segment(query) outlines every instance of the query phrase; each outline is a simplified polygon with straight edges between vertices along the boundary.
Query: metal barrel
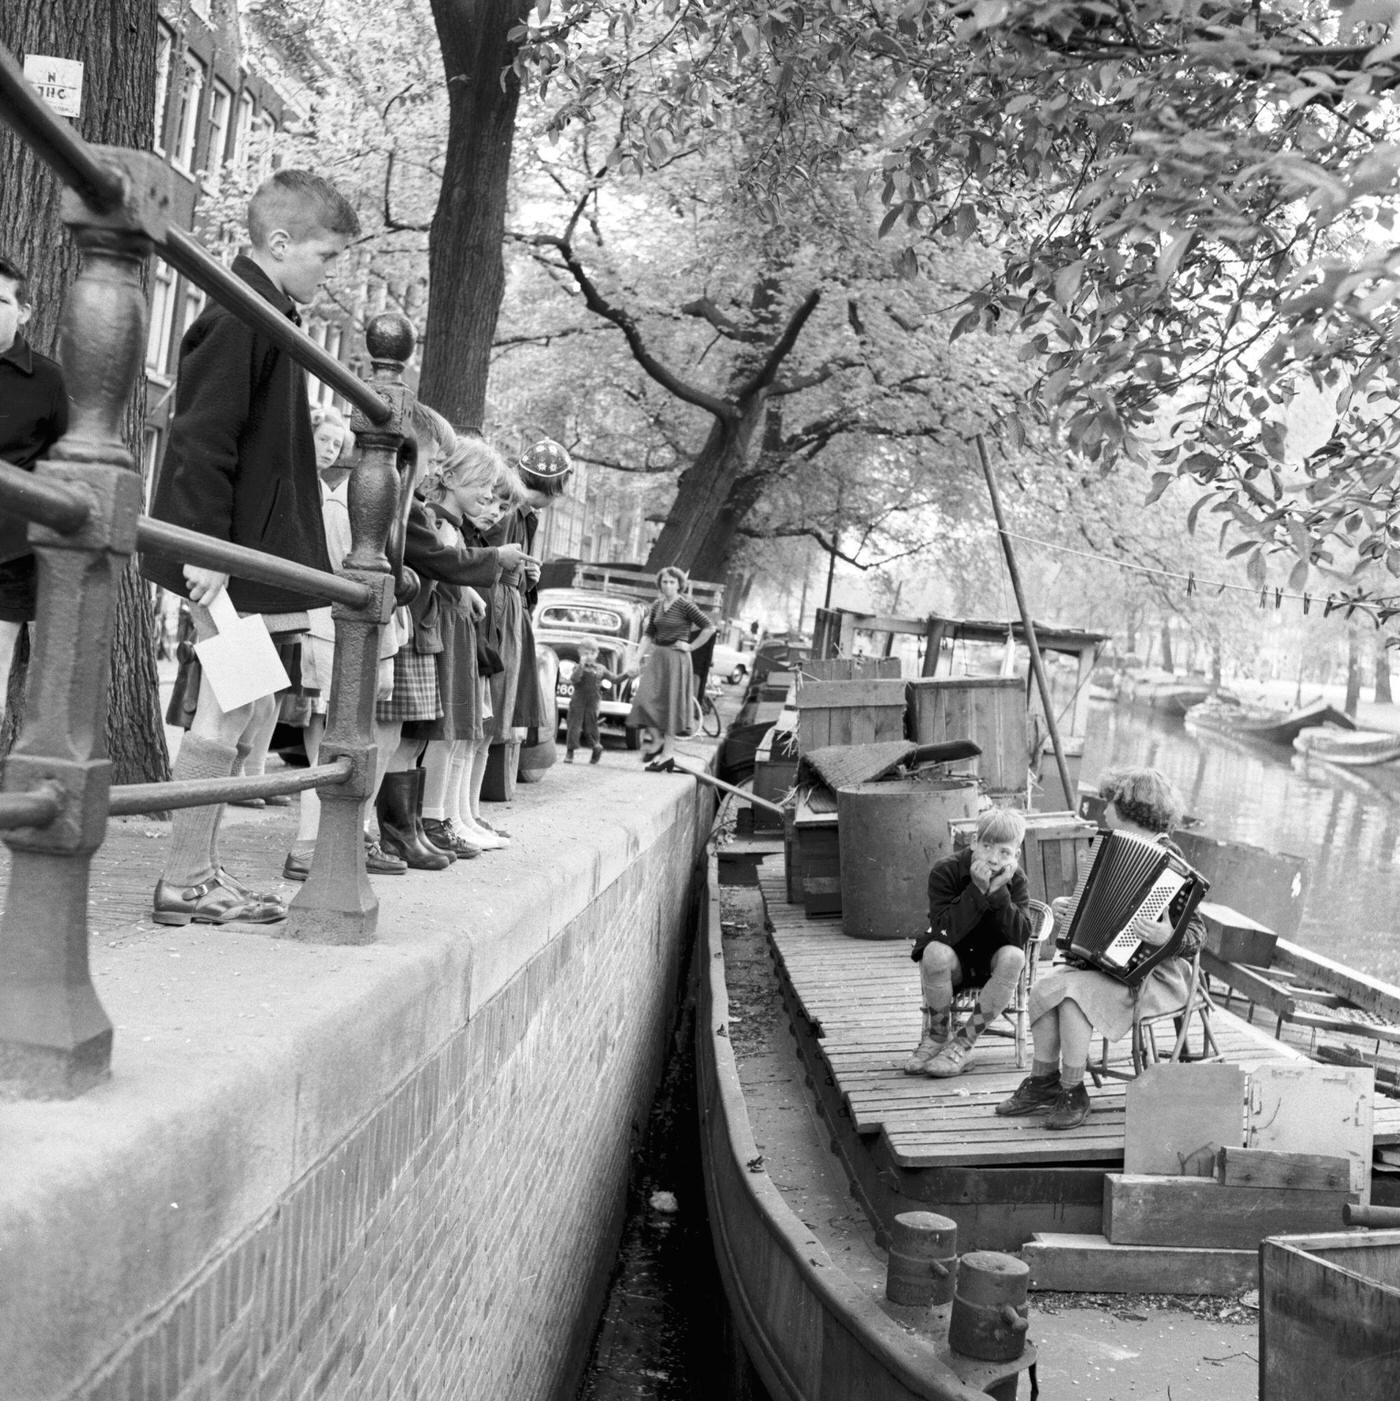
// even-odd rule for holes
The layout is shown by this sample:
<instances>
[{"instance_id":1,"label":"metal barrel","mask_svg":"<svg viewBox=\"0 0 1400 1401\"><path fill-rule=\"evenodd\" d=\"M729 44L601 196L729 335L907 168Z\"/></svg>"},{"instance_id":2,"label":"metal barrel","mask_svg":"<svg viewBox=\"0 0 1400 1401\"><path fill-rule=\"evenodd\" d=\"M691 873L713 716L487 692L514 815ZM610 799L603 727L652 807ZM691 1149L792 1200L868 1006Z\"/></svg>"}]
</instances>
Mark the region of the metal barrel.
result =
<instances>
[{"instance_id":1,"label":"metal barrel","mask_svg":"<svg viewBox=\"0 0 1400 1401\"><path fill-rule=\"evenodd\" d=\"M930 1212L908 1212L895 1216L887 1267L886 1296L891 1302L907 1305L935 1306L948 1303L953 1297L957 1268L957 1225L952 1219Z\"/></svg>"},{"instance_id":2,"label":"metal barrel","mask_svg":"<svg viewBox=\"0 0 1400 1401\"><path fill-rule=\"evenodd\" d=\"M949 1346L958 1353L985 1361L1012 1361L1021 1355L1027 1340L1029 1265L1015 1257L998 1252L971 1252L960 1259L949 1329Z\"/></svg>"}]
</instances>

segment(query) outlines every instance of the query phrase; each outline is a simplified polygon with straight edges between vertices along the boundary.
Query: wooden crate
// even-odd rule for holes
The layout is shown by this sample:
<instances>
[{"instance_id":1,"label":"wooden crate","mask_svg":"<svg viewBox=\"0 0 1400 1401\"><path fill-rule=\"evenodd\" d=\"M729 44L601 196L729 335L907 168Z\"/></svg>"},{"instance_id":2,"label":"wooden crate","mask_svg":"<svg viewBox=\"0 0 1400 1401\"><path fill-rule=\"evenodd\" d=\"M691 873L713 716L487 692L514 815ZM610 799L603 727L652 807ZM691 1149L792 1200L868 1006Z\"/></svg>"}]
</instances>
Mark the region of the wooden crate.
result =
<instances>
[{"instance_id":1,"label":"wooden crate","mask_svg":"<svg viewBox=\"0 0 1400 1401\"><path fill-rule=\"evenodd\" d=\"M809 659L802 664L801 670L805 679L814 680L841 681L871 679L897 679L901 677L901 664L898 658L851 657L837 658Z\"/></svg>"},{"instance_id":2,"label":"wooden crate","mask_svg":"<svg viewBox=\"0 0 1400 1401\"><path fill-rule=\"evenodd\" d=\"M1348 1401L1393 1401L1400 1392L1400 1357L1395 1346L1400 1334L1400 1231L1389 1230L1286 1237L1262 1241L1259 1260L1261 1401L1315 1401L1318 1397L1345 1396Z\"/></svg>"},{"instance_id":3,"label":"wooden crate","mask_svg":"<svg viewBox=\"0 0 1400 1401\"><path fill-rule=\"evenodd\" d=\"M905 738L905 682L895 679L832 681L810 681L800 678L797 693L799 750L804 753L827 746L897 741Z\"/></svg>"},{"instance_id":4,"label":"wooden crate","mask_svg":"<svg viewBox=\"0 0 1400 1401\"><path fill-rule=\"evenodd\" d=\"M839 914L842 909L838 817L836 811L824 812L814 810L804 796L797 801L793 822L798 858L800 895L805 913L809 916Z\"/></svg>"},{"instance_id":5,"label":"wooden crate","mask_svg":"<svg viewBox=\"0 0 1400 1401\"><path fill-rule=\"evenodd\" d=\"M1030 897L1047 904L1056 897L1071 894L1077 882L1079 862L1087 858L1089 844L1096 830L1095 826L1069 811L1024 813L1027 828L1022 850L1021 865L1026 874ZM955 820L951 825L955 850L971 844L976 838L977 818Z\"/></svg>"},{"instance_id":6,"label":"wooden crate","mask_svg":"<svg viewBox=\"0 0 1400 1401\"><path fill-rule=\"evenodd\" d=\"M1015 677L926 677L908 683L911 738L919 745L966 738L980 745L981 755L953 766L951 771L974 774L992 791L1025 790L1028 766L1027 706L1024 681Z\"/></svg>"},{"instance_id":7,"label":"wooden crate","mask_svg":"<svg viewBox=\"0 0 1400 1401\"><path fill-rule=\"evenodd\" d=\"M753 790L756 797L781 804L796 782L797 758L790 752L789 735L771 729L755 750ZM784 828L782 819L765 808L755 805L752 811L754 831L763 832L779 832Z\"/></svg>"}]
</instances>

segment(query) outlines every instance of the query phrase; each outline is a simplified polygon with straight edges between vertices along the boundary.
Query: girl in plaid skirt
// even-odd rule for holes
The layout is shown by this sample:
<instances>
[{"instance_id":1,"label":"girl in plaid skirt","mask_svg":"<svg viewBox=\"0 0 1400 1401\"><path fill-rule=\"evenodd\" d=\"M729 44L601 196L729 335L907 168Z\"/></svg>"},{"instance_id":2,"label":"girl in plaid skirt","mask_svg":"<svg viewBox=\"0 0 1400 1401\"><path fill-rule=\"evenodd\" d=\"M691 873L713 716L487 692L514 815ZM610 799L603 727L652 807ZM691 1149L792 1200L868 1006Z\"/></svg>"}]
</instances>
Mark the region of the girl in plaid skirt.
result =
<instances>
[{"instance_id":1,"label":"girl in plaid skirt","mask_svg":"<svg viewBox=\"0 0 1400 1401\"><path fill-rule=\"evenodd\" d=\"M430 841L461 856L508 845L507 839L475 821L473 803L478 754L482 756L480 771L484 778L488 727L492 725L493 709L487 677L493 663L481 628L487 608L481 593L461 581L457 585L438 583L442 614L442 650L438 655L439 692L444 706L424 755L425 772L424 829ZM506 568L519 568L520 546L507 544L497 548L486 547L481 530L493 526L498 516L497 485L508 470L499 453L482 439L466 439L423 488L441 542L471 557L486 557L493 562L492 577L479 579L482 592L488 594Z\"/></svg>"}]
</instances>

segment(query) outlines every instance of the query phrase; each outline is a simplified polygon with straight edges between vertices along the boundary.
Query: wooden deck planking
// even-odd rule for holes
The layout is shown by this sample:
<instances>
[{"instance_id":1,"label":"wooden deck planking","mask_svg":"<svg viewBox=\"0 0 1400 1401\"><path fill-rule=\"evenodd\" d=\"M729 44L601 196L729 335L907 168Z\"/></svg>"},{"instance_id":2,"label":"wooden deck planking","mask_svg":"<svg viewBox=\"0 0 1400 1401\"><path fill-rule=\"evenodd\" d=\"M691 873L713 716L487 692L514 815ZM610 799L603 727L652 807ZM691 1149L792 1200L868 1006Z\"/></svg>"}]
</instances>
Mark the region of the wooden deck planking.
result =
<instances>
[{"instance_id":1,"label":"wooden deck planking","mask_svg":"<svg viewBox=\"0 0 1400 1401\"><path fill-rule=\"evenodd\" d=\"M786 904L781 861L771 857L760 866L759 883L766 903L775 958L798 1006L819 1031L823 1058L860 1134L883 1133L894 1161L907 1168L1120 1162L1123 1154L1125 1082L1112 1079L1089 1089L1095 1110L1084 1127L1061 1134L1045 1128L1043 1116L998 1118L993 1106L1012 1092L1027 1071L1016 1069L1012 1038L984 1032L968 1072L949 1081L905 1076L900 1067L914 1047L920 1033L919 984L907 942L848 939L837 920L807 918L800 907ZM1303 1053L1222 1008L1211 1019L1217 1041L1226 1059L1248 1066L1271 1060L1297 1060ZM1377 1095L1375 1103L1375 1141L1400 1142L1400 1102ZM1110 1066L1126 1061L1126 1042L1110 1048Z\"/></svg>"}]
</instances>

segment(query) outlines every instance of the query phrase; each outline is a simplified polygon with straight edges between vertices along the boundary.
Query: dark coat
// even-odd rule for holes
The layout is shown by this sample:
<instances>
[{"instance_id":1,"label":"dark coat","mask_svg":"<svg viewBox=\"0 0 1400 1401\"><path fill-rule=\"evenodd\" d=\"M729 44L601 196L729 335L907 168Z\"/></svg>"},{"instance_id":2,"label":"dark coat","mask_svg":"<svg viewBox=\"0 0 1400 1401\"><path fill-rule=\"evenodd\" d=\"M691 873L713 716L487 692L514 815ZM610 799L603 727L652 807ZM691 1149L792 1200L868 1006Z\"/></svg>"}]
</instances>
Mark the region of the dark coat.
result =
<instances>
[{"instance_id":1,"label":"dark coat","mask_svg":"<svg viewBox=\"0 0 1400 1401\"><path fill-rule=\"evenodd\" d=\"M0 458L31 472L35 463L67 430L69 405L59 365L31 348L22 335L16 335L13 344L0 355ZM0 563L30 554L26 535L28 522L19 516L0 510Z\"/></svg>"},{"instance_id":2,"label":"dark coat","mask_svg":"<svg viewBox=\"0 0 1400 1401\"><path fill-rule=\"evenodd\" d=\"M176 385L175 414L150 509L154 518L329 572L305 370L270 340L212 301L182 337ZM241 612L280 613L324 605L328 600L233 577L229 597ZM232 271L294 323L301 324L293 304L251 259L238 257ZM141 565L144 576L178 594L188 596L180 561L163 556L145 555Z\"/></svg>"},{"instance_id":3,"label":"dark coat","mask_svg":"<svg viewBox=\"0 0 1400 1401\"><path fill-rule=\"evenodd\" d=\"M1009 884L990 894L982 892L971 879L972 847L968 847L934 864L928 879L930 918L930 931L916 941L912 957L919 961L928 942L940 942L953 948L959 957L966 985L981 985L990 971L991 958L999 947L1012 946L1024 949L1031 933L1028 882L1018 865Z\"/></svg>"},{"instance_id":4,"label":"dark coat","mask_svg":"<svg viewBox=\"0 0 1400 1401\"><path fill-rule=\"evenodd\" d=\"M443 544L438 537L428 512L420 500L413 497L405 537L404 562L424 580L410 607L414 636L411 645L416 652L435 653L442 650L438 585L490 588L499 580L502 570L498 548L467 544L461 547ZM463 527L464 539L479 539L472 526Z\"/></svg>"}]
</instances>

